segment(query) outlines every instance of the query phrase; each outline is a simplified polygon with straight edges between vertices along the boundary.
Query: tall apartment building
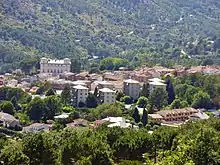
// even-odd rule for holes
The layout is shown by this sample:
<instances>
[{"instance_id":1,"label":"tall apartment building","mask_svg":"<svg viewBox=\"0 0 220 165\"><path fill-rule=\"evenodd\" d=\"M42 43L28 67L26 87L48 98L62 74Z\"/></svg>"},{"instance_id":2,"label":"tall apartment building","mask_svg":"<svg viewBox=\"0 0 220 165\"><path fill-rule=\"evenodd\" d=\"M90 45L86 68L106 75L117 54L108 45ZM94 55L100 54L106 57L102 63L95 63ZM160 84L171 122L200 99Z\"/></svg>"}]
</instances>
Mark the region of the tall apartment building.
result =
<instances>
[{"instance_id":1,"label":"tall apartment building","mask_svg":"<svg viewBox=\"0 0 220 165\"><path fill-rule=\"evenodd\" d=\"M129 79L124 81L124 85L123 89L126 96L127 95L131 97L135 100L136 100L138 99L140 95L141 87L140 83L137 81L135 80Z\"/></svg>"},{"instance_id":2,"label":"tall apartment building","mask_svg":"<svg viewBox=\"0 0 220 165\"><path fill-rule=\"evenodd\" d=\"M108 88L101 88L103 89L99 89L99 97L102 103L104 103L111 104L115 102L116 98L116 92Z\"/></svg>"},{"instance_id":3,"label":"tall apartment building","mask_svg":"<svg viewBox=\"0 0 220 165\"><path fill-rule=\"evenodd\" d=\"M40 65L40 73L44 73L59 74L66 72L70 72L71 62L71 60L67 58L65 58L61 60L52 59L46 58L42 57L44 58L41 58Z\"/></svg>"},{"instance_id":4,"label":"tall apartment building","mask_svg":"<svg viewBox=\"0 0 220 165\"><path fill-rule=\"evenodd\" d=\"M74 86L73 89L72 93L73 97L73 103L77 106L79 106L79 103L84 103L84 104L86 103L86 99L88 96L88 90L90 90L86 87L81 85L76 85L78 86Z\"/></svg>"}]
</instances>

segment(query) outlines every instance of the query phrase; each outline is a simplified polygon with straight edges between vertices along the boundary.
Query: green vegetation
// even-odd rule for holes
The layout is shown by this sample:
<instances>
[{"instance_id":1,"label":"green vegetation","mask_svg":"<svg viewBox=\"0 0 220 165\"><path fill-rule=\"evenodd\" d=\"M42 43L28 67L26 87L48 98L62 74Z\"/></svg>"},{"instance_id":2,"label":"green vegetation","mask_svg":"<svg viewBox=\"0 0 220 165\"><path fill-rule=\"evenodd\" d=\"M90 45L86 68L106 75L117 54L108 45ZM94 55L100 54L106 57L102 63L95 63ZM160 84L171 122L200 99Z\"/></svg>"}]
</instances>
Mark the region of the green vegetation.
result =
<instances>
[{"instance_id":1,"label":"green vegetation","mask_svg":"<svg viewBox=\"0 0 220 165\"><path fill-rule=\"evenodd\" d=\"M219 22L220 5L218 0L207 1L197 0L193 1L189 0L184 1L162 0L146 1L138 0L95 0L97 1L89 0L85 1L73 0L62 1L58 0L34 0L28 1L28 4L11 0L2 0L0 3L0 18L1 22L0 29L0 63L1 65L0 72L10 72L17 68L22 68L22 71L29 74L35 73L39 66L39 57L43 56L60 58L67 57L71 58L73 64L71 70L78 73L80 69L92 70L90 72L99 72L98 68L90 67L91 58L94 63L101 61L100 70L104 69L117 70L120 66L124 66L133 68L143 64L150 66L157 64L170 67L176 64L184 64L188 66L201 64L205 65L209 65L213 63L219 64L220 46ZM107 57L111 57L103 60L102 59Z\"/></svg>"},{"instance_id":2,"label":"green vegetation","mask_svg":"<svg viewBox=\"0 0 220 165\"><path fill-rule=\"evenodd\" d=\"M174 106L176 103L176 107L179 100L181 103L181 105L178 105L181 107L189 105L196 108L219 108L219 93L220 85L219 87L220 77L217 75L202 75L198 73L197 73L186 76L180 77L173 79L173 83L175 92L176 98L171 105Z\"/></svg>"},{"instance_id":3,"label":"green vegetation","mask_svg":"<svg viewBox=\"0 0 220 165\"><path fill-rule=\"evenodd\" d=\"M216 165L220 163L219 158L220 153L219 148L219 131L220 119L210 119L205 121L194 123L190 123L180 128L161 127L157 129L151 134L144 128L139 130L131 129L122 129L117 127L113 128L101 127L95 130L85 130L67 129L56 131L44 132L24 135L19 138L9 139L1 138L0 160L4 162L3 164L29 164L33 165L38 164L72 164L74 160L75 164L107 165L112 165L115 163L124 165L128 164L135 165L142 165L143 163L161 165L173 164L184 165L204 165L211 164Z\"/></svg>"}]
</instances>

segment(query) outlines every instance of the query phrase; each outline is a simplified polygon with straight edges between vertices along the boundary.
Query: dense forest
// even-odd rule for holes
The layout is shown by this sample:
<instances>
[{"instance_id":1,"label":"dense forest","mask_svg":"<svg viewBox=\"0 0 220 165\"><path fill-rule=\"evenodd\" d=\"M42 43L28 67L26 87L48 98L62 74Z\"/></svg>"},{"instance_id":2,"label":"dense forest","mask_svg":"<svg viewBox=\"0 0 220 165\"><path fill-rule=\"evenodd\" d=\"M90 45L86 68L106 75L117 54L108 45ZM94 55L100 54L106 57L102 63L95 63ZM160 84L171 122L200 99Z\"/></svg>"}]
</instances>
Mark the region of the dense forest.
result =
<instances>
[{"instance_id":1,"label":"dense forest","mask_svg":"<svg viewBox=\"0 0 220 165\"><path fill-rule=\"evenodd\" d=\"M156 0L152 1L148 0L95 0L64 0L2 0L0 3L0 38L1 72L7 71L20 67L20 61L26 58L44 56L60 58L65 57L81 61L83 70L89 68L89 59L95 56L100 59L107 56L126 58L130 61L139 61L136 65L150 63L171 66L177 64L200 65L201 61L207 58L212 58L215 63L219 63L218 58L220 46L219 32L220 24L220 2L217 0L203 1L205 0Z\"/></svg>"}]
</instances>

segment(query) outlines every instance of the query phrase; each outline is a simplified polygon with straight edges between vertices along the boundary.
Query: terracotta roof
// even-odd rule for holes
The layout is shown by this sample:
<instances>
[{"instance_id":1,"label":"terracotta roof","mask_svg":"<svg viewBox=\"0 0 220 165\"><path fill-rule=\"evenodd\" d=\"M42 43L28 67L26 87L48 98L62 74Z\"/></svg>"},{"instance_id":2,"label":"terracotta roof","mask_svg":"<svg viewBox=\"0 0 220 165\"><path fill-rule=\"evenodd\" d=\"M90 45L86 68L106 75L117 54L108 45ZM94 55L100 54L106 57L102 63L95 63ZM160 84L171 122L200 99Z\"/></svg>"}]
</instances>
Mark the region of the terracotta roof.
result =
<instances>
[{"instance_id":1,"label":"terracotta roof","mask_svg":"<svg viewBox=\"0 0 220 165\"><path fill-rule=\"evenodd\" d=\"M156 112L158 114L162 116L166 116L168 114L182 113L189 112L197 113L199 111L193 108L189 107L189 108L178 109L168 110L163 110Z\"/></svg>"},{"instance_id":2,"label":"terracotta roof","mask_svg":"<svg viewBox=\"0 0 220 165\"><path fill-rule=\"evenodd\" d=\"M116 92L108 88L101 88L103 89L99 89L99 91L104 92L114 93Z\"/></svg>"},{"instance_id":3,"label":"terracotta roof","mask_svg":"<svg viewBox=\"0 0 220 165\"><path fill-rule=\"evenodd\" d=\"M75 86L73 88L75 89L88 90L88 88L84 86L80 85Z\"/></svg>"}]
</instances>

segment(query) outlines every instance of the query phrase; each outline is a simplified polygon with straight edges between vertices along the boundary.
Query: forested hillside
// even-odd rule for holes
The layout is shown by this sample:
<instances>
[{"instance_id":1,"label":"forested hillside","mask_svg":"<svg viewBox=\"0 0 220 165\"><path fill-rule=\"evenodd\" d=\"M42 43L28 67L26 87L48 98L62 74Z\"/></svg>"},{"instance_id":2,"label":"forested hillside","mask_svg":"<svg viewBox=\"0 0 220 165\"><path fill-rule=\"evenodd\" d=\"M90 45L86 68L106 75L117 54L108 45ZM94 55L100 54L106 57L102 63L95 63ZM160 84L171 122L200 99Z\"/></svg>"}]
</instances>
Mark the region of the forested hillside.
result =
<instances>
[{"instance_id":1,"label":"forested hillside","mask_svg":"<svg viewBox=\"0 0 220 165\"><path fill-rule=\"evenodd\" d=\"M146 57L150 56L154 63L161 63L160 58L165 59L174 59L174 64L180 58L191 57L201 58L208 57L217 58L220 47L219 31L220 27L220 0L154 0L0 0L0 35L1 71L11 68L17 68L23 58L39 56L50 56L59 58L64 57L69 57L73 59L80 59L84 66L87 65L88 58L92 58L92 56L98 56L101 58L111 56L125 57L131 60L135 55L140 58Z\"/></svg>"}]
</instances>

